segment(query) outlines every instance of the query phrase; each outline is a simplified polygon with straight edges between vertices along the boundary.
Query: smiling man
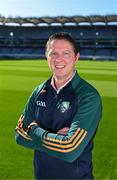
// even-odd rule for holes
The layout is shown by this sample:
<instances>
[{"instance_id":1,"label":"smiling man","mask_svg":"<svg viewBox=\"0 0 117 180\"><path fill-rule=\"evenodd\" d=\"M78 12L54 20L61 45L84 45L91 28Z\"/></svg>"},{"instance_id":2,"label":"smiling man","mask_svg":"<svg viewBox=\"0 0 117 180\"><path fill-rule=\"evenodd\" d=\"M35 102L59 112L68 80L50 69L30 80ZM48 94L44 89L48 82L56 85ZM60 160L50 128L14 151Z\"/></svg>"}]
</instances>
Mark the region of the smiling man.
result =
<instances>
[{"instance_id":1,"label":"smiling man","mask_svg":"<svg viewBox=\"0 0 117 180\"><path fill-rule=\"evenodd\" d=\"M50 37L46 45L46 55L48 64L53 74L47 81L37 87L34 91L29 99L25 108L18 122L16 129L16 139L17 143L26 147L34 149L34 169L35 179L93 179L92 164L92 158L93 142L99 123L101 117L102 109L102 105L100 96L96 89L87 82L80 77L78 73L75 69L75 64L79 58L79 49L76 44L72 37L67 33L60 32L51 36Z\"/></svg>"}]
</instances>

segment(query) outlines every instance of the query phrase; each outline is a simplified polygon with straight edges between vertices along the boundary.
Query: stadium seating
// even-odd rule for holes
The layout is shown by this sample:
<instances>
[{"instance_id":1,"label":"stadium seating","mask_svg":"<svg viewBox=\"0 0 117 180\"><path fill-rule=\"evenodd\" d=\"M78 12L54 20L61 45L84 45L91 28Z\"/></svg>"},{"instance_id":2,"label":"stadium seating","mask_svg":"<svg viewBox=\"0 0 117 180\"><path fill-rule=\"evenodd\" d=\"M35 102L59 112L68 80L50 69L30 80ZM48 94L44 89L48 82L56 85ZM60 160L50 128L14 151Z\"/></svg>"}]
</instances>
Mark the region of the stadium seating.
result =
<instances>
[{"instance_id":1,"label":"stadium seating","mask_svg":"<svg viewBox=\"0 0 117 180\"><path fill-rule=\"evenodd\" d=\"M113 60L117 60L117 25L110 25L106 23L108 22L99 25L93 24L92 25L89 19L89 24L87 25L82 25L76 24L68 25L62 24L57 26L53 25L39 26L41 25L33 26L14 26L0 25L0 58L30 58L28 59L35 58L45 58L45 45L48 38L51 34L62 31L70 33L74 38L80 47L81 51L81 59L96 59ZM61 19L60 19L63 24L64 21L64 19ZM45 18L43 21L50 20ZM72 19L75 23L76 23L74 19ZM58 22L58 19L54 19L57 20ZM22 19L21 22L23 21ZM66 18L65 19L67 21Z\"/></svg>"},{"instance_id":2,"label":"stadium seating","mask_svg":"<svg viewBox=\"0 0 117 180\"><path fill-rule=\"evenodd\" d=\"M92 59L94 55L94 51L92 47L92 49L90 48L82 48L80 51L80 59Z\"/></svg>"},{"instance_id":3,"label":"stadium seating","mask_svg":"<svg viewBox=\"0 0 117 180\"><path fill-rule=\"evenodd\" d=\"M112 53L112 60L117 60L117 49L115 50L113 50Z\"/></svg>"},{"instance_id":4,"label":"stadium seating","mask_svg":"<svg viewBox=\"0 0 117 180\"><path fill-rule=\"evenodd\" d=\"M94 56L95 56L95 59L97 59L110 60L111 58L111 54L110 50L106 49L97 49Z\"/></svg>"}]
</instances>

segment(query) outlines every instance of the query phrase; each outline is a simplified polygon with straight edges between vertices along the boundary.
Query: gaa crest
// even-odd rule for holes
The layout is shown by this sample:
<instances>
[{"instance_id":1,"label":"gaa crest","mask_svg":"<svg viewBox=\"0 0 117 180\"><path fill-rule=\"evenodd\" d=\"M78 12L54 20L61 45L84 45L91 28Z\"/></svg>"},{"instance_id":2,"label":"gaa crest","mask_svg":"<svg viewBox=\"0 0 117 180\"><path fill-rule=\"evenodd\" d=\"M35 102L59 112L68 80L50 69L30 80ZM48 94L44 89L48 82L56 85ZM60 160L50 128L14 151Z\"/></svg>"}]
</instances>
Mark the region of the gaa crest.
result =
<instances>
[{"instance_id":1,"label":"gaa crest","mask_svg":"<svg viewBox=\"0 0 117 180\"><path fill-rule=\"evenodd\" d=\"M64 101L59 105L59 109L61 113L62 113L66 112L69 108L70 106L70 102L66 101Z\"/></svg>"}]
</instances>

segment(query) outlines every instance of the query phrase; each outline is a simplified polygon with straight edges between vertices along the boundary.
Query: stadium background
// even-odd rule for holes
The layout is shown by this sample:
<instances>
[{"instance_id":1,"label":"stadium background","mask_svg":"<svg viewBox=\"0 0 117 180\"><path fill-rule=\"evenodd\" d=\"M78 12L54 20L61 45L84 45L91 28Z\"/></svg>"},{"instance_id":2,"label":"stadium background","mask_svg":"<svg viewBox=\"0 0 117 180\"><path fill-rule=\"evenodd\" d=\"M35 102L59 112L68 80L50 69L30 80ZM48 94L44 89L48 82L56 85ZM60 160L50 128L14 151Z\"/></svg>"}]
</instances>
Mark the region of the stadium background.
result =
<instances>
[{"instance_id":1,"label":"stadium background","mask_svg":"<svg viewBox=\"0 0 117 180\"><path fill-rule=\"evenodd\" d=\"M56 32L65 31L69 32L76 40L80 44L81 52L81 59L96 59L113 60L117 60L117 15L112 15L102 16L96 15L94 16L82 16L64 17L65 16L58 17L53 17L31 18L10 18L0 17L0 58L26 58L30 59L35 58L44 58L44 50L45 44L47 40L50 35ZM116 22L116 24L112 24Z\"/></svg>"},{"instance_id":2,"label":"stadium background","mask_svg":"<svg viewBox=\"0 0 117 180\"><path fill-rule=\"evenodd\" d=\"M19 17L15 18L5 18L4 16L0 16L0 90L0 179L33 179L33 168L32 163L33 155L33 151L21 147L16 145L14 136L16 135L14 131L16 123L32 90L39 84L48 78L51 74L48 69L46 61L42 61L45 57L44 51L46 42L49 36L55 32L66 31L70 33L80 45L81 57L79 62L76 66L81 76L83 77L97 88L102 97L103 105L103 117L101 121L98 133L95 139L94 162L94 174L96 179L117 179L117 144L116 140L117 134L116 130L117 124L116 120L117 108L117 15L107 15L105 16L96 15L92 16L77 16L67 17L63 16L57 17L27 18L23 18Z\"/></svg>"}]
</instances>

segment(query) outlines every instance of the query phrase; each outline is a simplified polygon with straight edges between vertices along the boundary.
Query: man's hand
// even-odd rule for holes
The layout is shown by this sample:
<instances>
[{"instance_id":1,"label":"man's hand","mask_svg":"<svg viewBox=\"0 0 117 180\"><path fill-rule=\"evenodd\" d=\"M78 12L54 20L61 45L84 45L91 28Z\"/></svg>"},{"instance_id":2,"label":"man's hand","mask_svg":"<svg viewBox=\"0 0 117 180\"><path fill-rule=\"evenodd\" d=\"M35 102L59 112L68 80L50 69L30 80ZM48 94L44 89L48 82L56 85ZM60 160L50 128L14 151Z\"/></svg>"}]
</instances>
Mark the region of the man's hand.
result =
<instances>
[{"instance_id":1,"label":"man's hand","mask_svg":"<svg viewBox=\"0 0 117 180\"><path fill-rule=\"evenodd\" d=\"M32 140L28 134L27 133L28 129L24 129L23 126L24 116L23 115L19 118L17 127L15 129L16 132L20 135L26 139L31 141Z\"/></svg>"},{"instance_id":2,"label":"man's hand","mask_svg":"<svg viewBox=\"0 0 117 180\"><path fill-rule=\"evenodd\" d=\"M70 128L69 127L65 127L57 131L57 134L63 135L67 135L68 132Z\"/></svg>"},{"instance_id":3,"label":"man's hand","mask_svg":"<svg viewBox=\"0 0 117 180\"><path fill-rule=\"evenodd\" d=\"M32 129L33 126L38 126L38 123L35 121L34 121L28 126L27 130L27 134L29 134L31 129Z\"/></svg>"},{"instance_id":4,"label":"man's hand","mask_svg":"<svg viewBox=\"0 0 117 180\"><path fill-rule=\"evenodd\" d=\"M39 124L35 121L34 121L28 126L28 130L31 126L37 125Z\"/></svg>"}]
</instances>

